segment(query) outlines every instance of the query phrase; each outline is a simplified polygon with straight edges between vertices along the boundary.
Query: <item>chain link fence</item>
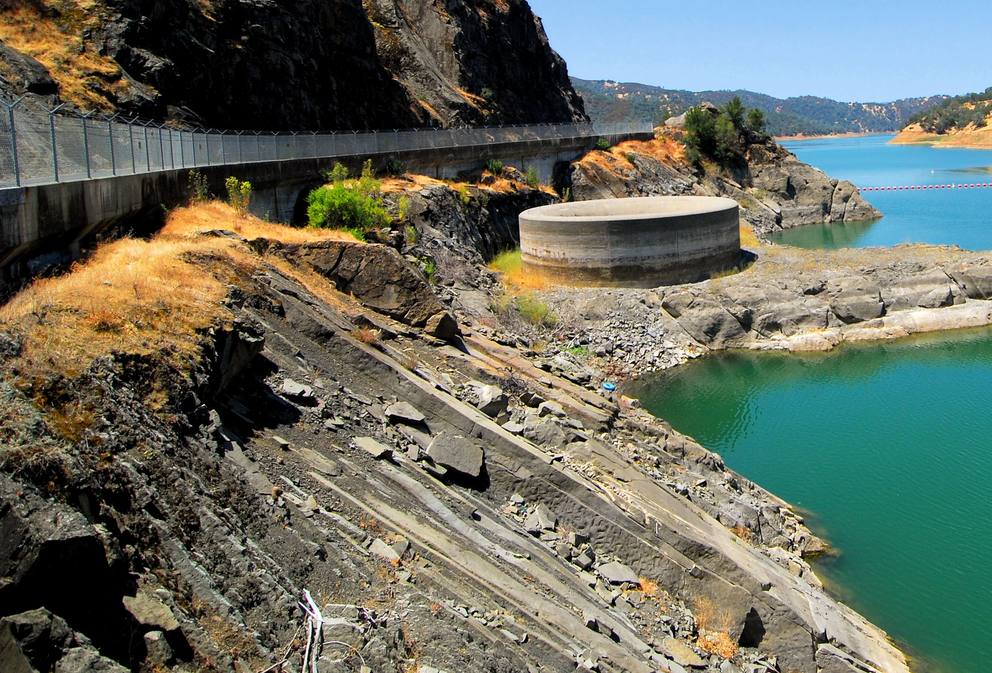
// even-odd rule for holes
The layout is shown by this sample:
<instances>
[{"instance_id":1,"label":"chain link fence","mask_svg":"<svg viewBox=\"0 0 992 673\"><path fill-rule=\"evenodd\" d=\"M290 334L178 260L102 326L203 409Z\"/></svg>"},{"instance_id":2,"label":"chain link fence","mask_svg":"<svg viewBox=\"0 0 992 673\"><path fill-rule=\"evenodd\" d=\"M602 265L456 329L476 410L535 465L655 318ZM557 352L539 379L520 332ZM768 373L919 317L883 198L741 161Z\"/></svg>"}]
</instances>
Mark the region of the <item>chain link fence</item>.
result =
<instances>
[{"instance_id":1,"label":"chain link fence","mask_svg":"<svg viewBox=\"0 0 992 673\"><path fill-rule=\"evenodd\" d=\"M493 127L292 134L217 130L176 130L165 125L141 120L58 114L54 112L35 113L15 104L0 103L0 188L34 185L176 169L300 159L385 155L398 152L562 139L604 137L615 138L653 132L651 123L537 125Z\"/></svg>"}]
</instances>

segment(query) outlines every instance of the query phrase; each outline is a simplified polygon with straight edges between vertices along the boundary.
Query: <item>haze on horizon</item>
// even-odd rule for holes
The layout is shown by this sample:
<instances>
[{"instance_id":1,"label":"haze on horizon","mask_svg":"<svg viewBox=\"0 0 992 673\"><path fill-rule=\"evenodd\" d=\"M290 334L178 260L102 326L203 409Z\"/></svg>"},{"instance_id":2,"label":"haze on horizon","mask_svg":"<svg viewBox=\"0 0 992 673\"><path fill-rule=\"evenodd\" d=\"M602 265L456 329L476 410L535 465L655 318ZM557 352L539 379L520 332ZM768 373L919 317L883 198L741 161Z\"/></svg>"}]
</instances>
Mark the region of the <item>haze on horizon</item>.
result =
<instances>
[{"instance_id":1,"label":"haze on horizon","mask_svg":"<svg viewBox=\"0 0 992 673\"><path fill-rule=\"evenodd\" d=\"M963 0L934 4L917 1L872 0L867 3L844 0L821 3L800 3L777 0L738 2L719 0L691 5L644 0L528 0L536 14L542 18L552 47L566 60L570 75L583 79L631 82L689 91L745 89L781 98L809 95L850 102L881 102L942 94L955 95L984 90L992 85L992 61L982 55L987 39L987 2Z\"/></svg>"}]
</instances>

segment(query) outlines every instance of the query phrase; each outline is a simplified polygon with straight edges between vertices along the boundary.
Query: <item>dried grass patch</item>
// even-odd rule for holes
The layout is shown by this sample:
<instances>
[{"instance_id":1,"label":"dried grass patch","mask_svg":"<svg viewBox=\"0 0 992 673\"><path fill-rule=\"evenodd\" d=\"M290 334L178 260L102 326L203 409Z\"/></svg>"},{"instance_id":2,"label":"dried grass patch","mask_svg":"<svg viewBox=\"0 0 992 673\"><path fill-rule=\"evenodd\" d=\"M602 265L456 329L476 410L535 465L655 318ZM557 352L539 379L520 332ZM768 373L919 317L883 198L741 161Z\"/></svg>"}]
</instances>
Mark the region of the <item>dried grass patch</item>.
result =
<instances>
[{"instance_id":1,"label":"dried grass patch","mask_svg":"<svg viewBox=\"0 0 992 673\"><path fill-rule=\"evenodd\" d=\"M37 3L48 12L39 11L38 6L26 2L0 12L0 39L9 46L38 60L47 68L58 85L62 99L76 104L85 109L111 110L113 106L105 95L129 87L121 77L122 71L112 59L101 55L82 38L85 31L100 28L100 21L94 3L83 0L67 1L56 4L51 2Z\"/></svg>"},{"instance_id":2,"label":"dried grass patch","mask_svg":"<svg viewBox=\"0 0 992 673\"><path fill-rule=\"evenodd\" d=\"M499 274L511 297L535 291L547 291L550 286L548 280L539 275L528 272L523 266L521 249L517 248L511 251L506 251L499 254L490 262L489 268Z\"/></svg>"},{"instance_id":3,"label":"dried grass patch","mask_svg":"<svg viewBox=\"0 0 992 673\"><path fill-rule=\"evenodd\" d=\"M724 659L729 659L738 654L739 650L738 646L730 637L726 631L713 632L700 629L697 641L697 645L702 649L718 656Z\"/></svg>"},{"instance_id":4,"label":"dried grass patch","mask_svg":"<svg viewBox=\"0 0 992 673\"><path fill-rule=\"evenodd\" d=\"M206 203L172 211L163 230L150 240L128 238L101 245L87 261L75 264L69 273L54 278L37 280L0 308L0 328L24 335L21 360L71 377L85 370L95 358L115 352L142 355L159 354L181 370L200 352L199 334L212 327L222 327L234 317L223 303L230 285L239 284L259 266L259 258L235 239L200 235L212 229L238 229L247 238L264 237L288 243L351 239L340 232L293 228L240 217L226 204ZM292 275L321 297L334 298L329 282L295 268Z\"/></svg>"}]
</instances>

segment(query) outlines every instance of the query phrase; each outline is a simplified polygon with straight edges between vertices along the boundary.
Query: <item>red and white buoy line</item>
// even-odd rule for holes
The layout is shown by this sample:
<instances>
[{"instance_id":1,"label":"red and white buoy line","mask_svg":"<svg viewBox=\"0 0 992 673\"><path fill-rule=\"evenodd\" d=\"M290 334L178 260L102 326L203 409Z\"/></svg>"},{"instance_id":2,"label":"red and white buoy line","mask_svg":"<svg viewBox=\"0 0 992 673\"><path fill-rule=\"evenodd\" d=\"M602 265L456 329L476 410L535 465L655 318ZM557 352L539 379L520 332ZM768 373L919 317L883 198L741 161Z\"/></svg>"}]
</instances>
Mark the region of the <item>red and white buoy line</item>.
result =
<instances>
[{"instance_id":1,"label":"red and white buoy line","mask_svg":"<svg viewBox=\"0 0 992 673\"><path fill-rule=\"evenodd\" d=\"M862 187L856 188L858 192L900 191L907 190L959 189L982 188L987 188L992 187L992 183L959 183L955 184L947 184L907 186L869 187Z\"/></svg>"}]
</instances>

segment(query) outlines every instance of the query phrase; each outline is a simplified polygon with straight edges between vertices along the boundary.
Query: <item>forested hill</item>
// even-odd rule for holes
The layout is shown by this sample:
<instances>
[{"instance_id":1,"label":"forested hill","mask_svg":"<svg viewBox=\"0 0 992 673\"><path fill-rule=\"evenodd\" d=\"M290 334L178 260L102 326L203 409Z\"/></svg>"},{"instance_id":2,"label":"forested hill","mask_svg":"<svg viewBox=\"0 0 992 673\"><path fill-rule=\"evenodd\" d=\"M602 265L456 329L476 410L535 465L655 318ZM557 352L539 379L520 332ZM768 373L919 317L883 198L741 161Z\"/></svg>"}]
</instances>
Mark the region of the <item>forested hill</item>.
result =
<instances>
[{"instance_id":1,"label":"forested hill","mask_svg":"<svg viewBox=\"0 0 992 673\"><path fill-rule=\"evenodd\" d=\"M949 98L939 104L916 113L907 122L911 124L918 123L925 132L942 134L952 130L961 130L971 124L978 128L985 127L989 116L992 111L992 86L981 93L975 93Z\"/></svg>"},{"instance_id":2,"label":"forested hill","mask_svg":"<svg viewBox=\"0 0 992 673\"><path fill-rule=\"evenodd\" d=\"M573 87L584 99L586 111L595 122L648 121L657 123L669 116L680 114L691 107L705 101L720 105L737 95L747 107L759 107L766 115L768 132L775 136L803 134L807 135L856 132L879 132L896 131L903 127L912 116L946 100L947 96L906 99L888 103L847 103L811 96L783 99L744 90L693 92L667 89L634 83L620 83L609 81L592 81L572 78Z\"/></svg>"}]
</instances>

